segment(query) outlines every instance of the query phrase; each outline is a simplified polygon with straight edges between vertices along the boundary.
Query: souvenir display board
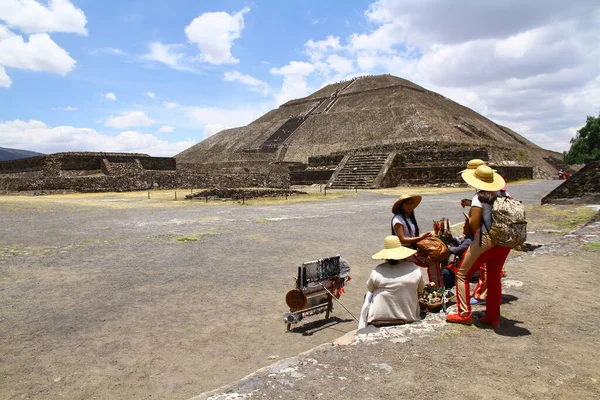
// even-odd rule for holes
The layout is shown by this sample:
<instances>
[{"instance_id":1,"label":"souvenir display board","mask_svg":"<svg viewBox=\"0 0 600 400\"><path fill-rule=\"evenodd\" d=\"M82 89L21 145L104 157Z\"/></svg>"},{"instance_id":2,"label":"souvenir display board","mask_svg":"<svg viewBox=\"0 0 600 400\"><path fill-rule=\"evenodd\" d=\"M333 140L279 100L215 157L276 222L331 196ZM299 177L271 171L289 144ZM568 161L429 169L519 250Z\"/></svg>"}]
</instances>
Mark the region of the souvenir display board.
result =
<instances>
[{"instance_id":1,"label":"souvenir display board","mask_svg":"<svg viewBox=\"0 0 600 400\"><path fill-rule=\"evenodd\" d=\"M307 317L325 312L325 319L329 318L329 315L332 310L332 304L333 296L339 298L344 291L345 283L350 279L349 275L350 269L349 264L338 255L334 256L306 262L297 268L297 275L295 279L295 288L289 291L286 295L286 304L290 307L290 312L284 314L283 319L289 331L292 324L295 324Z\"/></svg>"}]
</instances>

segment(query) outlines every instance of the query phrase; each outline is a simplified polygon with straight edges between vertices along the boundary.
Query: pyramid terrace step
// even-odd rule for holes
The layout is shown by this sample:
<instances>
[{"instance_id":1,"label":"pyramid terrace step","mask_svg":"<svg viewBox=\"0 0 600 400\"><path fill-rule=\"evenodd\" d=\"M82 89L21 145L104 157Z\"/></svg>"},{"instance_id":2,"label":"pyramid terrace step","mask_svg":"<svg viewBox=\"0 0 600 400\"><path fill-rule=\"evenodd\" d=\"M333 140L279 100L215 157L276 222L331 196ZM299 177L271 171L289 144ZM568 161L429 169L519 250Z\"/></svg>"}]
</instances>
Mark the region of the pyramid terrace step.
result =
<instances>
[{"instance_id":1,"label":"pyramid terrace step","mask_svg":"<svg viewBox=\"0 0 600 400\"><path fill-rule=\"evenodd\" d=\"M343 175L338 175L338 178L341 179L356 179L360 178L361 179L372 178L376 176L378 174L347 174Z\"/></svg>"},{"instance_id":2,"label":"pyramid terrace step","mask_svg":"<svg viewBox=\"0 0 600 400\"><path fill-rule=\"evenodd\" d=\"M365 171L355 171L357 172L349 171L341 171L338 176L341 177L361 176L375 176L378 174L379 170L375 171L375 170L369 172Z\"/></svg>"},{"instance_id":3,"label":"pyramid terrace step","mask_svg":"<svg viewBox=\"0 0 600 400\"><path fill-rule=\"evenodd\" d=\"M338 171L334 181L330 183L332 188L371 188L374 182L377 178L389 156L387 153L376 153L374 154L360 154L348 156L342 169Z\"/></svg>"}]
</instances>

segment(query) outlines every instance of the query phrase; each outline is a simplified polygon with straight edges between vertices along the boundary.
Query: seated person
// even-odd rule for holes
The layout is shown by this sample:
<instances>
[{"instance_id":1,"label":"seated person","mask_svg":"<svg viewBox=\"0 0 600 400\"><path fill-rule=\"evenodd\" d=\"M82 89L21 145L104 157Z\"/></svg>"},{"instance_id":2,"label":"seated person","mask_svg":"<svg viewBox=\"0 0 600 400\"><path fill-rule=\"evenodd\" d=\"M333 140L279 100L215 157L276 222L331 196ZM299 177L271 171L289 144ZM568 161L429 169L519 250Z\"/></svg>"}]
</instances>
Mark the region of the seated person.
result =
<instances>
[{"instance_id":1,"label":"seated person","mask_svg":"<svg viewBox=\"0 0 600 400\"><path fill-rule=\"evenodd\" d=\"M367 281L368 292L365 298L358 329L364 328L368 323L377 326L387 326L413 322L420 319L420 309L418 300L419 294L423 291L425 283L420 269L414 262L415 250L402 246L397 236L393 235L384 238L384 249L373 255L372 259L385 261L374 268Z\"/></svg>"},{"instance_id":2,"label":"seated person","mask_svg":"<svg viewBox=\"0 0 600 400\"><path fill-rule=\"evenodd\" d=\"M392 234L397 235L402 245L412 248L417 249L417 243L432 236L431 232L420 233L414 210L421 202L423 196L403 194L393 205L392 208L393 217L391 223L391 228ZM416 256L418 264L427 269L429 280L434 282L440 287L442 283L439 274L439 266L432 260L427 255L418 253Z\"/></svg>"},{"instance_id":3,"label":"seated person","mask_svg":"<svg viewBox=\"0 0 600 400\"><path fill-rule=\"evenodd\" d=\"M464 213L466 220L463 227L463 237L459 238L451 237L449 240L448 249L449 253L455 256L455 261L452 265L458 265L458 262L471 244L474 237L474 233L468 222L468 215ZM445 288L449 289L455 286L455 273L450 266L443 269L442 274Z\"/></svg>"}]
</instances>

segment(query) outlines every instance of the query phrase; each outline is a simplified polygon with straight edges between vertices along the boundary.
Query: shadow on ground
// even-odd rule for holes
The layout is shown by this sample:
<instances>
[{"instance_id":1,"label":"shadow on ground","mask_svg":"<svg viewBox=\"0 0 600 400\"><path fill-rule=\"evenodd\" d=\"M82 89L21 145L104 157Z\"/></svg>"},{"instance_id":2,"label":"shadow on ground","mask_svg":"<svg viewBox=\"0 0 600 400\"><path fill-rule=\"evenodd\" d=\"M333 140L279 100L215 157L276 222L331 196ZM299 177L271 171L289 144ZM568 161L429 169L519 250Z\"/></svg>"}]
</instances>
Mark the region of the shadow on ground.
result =
<instances>
[{"instance_id":1,"label":"shadow on ground","mask_svg":"<svg viewBox=\"0 0 600 400\"><path fill-rule=\"evenodd\" d=\"M334 327L336 325L343 323L352 322L352 319L342 319L338 317L332 317L328 319L322 319L310 322L305 324L291 329L289 332L294 333L299 333L303 336L310 336L319 331L325 329Z\"/></svg>"}]
</instances>

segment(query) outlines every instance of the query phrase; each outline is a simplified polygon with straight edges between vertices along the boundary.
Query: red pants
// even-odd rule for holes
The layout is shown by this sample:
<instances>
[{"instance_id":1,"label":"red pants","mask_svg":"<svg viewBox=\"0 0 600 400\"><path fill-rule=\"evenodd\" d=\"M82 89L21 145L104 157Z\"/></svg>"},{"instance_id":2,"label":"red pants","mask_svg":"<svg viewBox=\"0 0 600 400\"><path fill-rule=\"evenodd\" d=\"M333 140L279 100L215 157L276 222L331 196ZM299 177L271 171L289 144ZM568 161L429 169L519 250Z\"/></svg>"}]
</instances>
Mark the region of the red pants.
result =
<instances>
[{"instance_id":1,"label":"red pants","mask_svg":"<svg viewBox=\"0 0 600 400\"><path fill-rule=\"evenodd\" d=\"M502 268L511 248L496 246L492 245L488 235L484 234L482 240L482 245L479 247L479 235L476 235L472 245L468 250L459 267L456 276L457 303L459 315L465 317L471 315L470 294L470 278L477 269L481 268L484 263L486 264L487 298L486 305L486 317L491 320L498 320L500 315L500 307L502 294L501 289L501 278Z\"/></svg>"},{"instance_id":2,"label":"red pants","mask_svg":"<svg viewBox=\"0 0 600 400\"><path fill-rule=\"evenodd\" d=\"M486 280L487 269L485 264L483 264L479 271L478 283L474 290L473 297L477 299L482 299L482 300L487 298L487 278Z\"/></svg>"}]
</instances>

